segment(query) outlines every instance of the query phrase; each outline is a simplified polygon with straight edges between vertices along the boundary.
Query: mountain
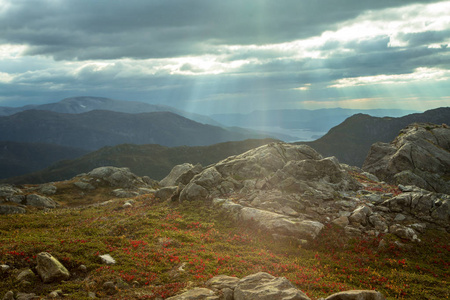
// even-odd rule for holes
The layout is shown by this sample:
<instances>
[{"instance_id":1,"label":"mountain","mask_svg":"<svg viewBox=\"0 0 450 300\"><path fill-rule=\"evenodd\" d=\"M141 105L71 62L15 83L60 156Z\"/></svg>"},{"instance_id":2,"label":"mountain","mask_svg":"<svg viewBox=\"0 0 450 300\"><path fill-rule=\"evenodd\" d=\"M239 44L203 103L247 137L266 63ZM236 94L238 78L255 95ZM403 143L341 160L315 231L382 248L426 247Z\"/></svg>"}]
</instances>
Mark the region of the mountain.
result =
<instances>
[{"instance_id":1,"label":"mountain","mask_svg":"<svg viewBox=\"0 0 450 300\"><path fill-rule=\"evenodd\" d=\"M17 142L1 141L0 144L0 178L7 178L33 172L44 168L58 161L65 159L73 159L87 153L87 151L81 149L48 144L34 143L21 143Z\"/></svg>"},{"instance_id":2,"label":"mountain","mask_svg":"<svg viewBox=\"0 0 450 300\"><path fill-rule=\"evenodd\" d=\"M214 163L229 156L239 154L256 147L277 141L272 139L264 139L260 140L249 140L233 142L226 142L208 146L194 147L180 146L182 147L167 147L152 144L146 145L135 145L125 144L112 147L105 147L97 151L93 152L72 160L60 161L43 170L29 174L7 179L1 182L5 182L18 184L23 183L40 183L67 179L81 173L87 172L97 167L106 166L128 167L133 172L141 176L149 176L150 178L159 180L165 177L171 170L176 165L184 163L200 164L204 166Z\"/></svg>"},{"instance_id":3,"label":"mountain","mask_svg":"<svg viewBox=\"0 0 450 300\"><path fill-rule=\"evenodd\" d=\"M365 110L334 108L330 109L322 109L314 110L300 109L254 111L247 114L219 114L209 115L216 121L227 126L236 126L252 128L261 127L279 127L287 129L306 129L312 131L325 132L344 121L347 118L358 113L362 113L380 117L388 116L395 117L403 116L411 113L415 113L418 111L406 110L372 109Z\"/></svg>"},{"instance_id":4,"label":"mountain","mask_svg":"<svg viewBox=\"0 0 450 300\"><path fill-rule=\"evenodd\" d=\"M340 161L344 163L361 167L372 144L378 142L389 142L397 136L400 130L412 123L419 122L429 122L437 124L450 123L450 107L444 107L426 111L423 113L418 113L412 114L398 118L386 117L381 118L372 116L365 114L357 114L348 118L342 123L334 127L324 136L312 142L300 142L295 144L307 144L325 156L336 156Z\"/></svg>"},{"instance_id":5,"label":"mountain","mask_svg":"<svg viewBox=\"0 0 450 300\"><path fill-rule=\"evenodd\" d=\"M40 105L29 105L15 108L11 107L0 107L0 116L6 116L31 109L50 111L62 113L77 114L88 112L94 110L106 110L133 114L149 112L161 112L165 111L174 113L185 117L200 123L220 126L219 123L206 116L188 112L164 105L157 105L134 101L128 101L118 100L101 97L95 97L82 96L78 97L67 98L55 103L51 103Z\"/></svg>"},{"instance_id":6,"label":"mountain","mask_svg":"<svg viewBox=\"0 0 450 300\"><path fill-rule=\"evenodd\" d=\"M0 141L32 142L37 143L47 143L92 150L96 150L102 147L126 143L139 144L159 144L165 146L179 146L183 145L192 146L208 145L228 141L265 137L258 134L244 134L214 126L201 124L170 112L159 112L131 114L108 111L93 111L77 114L67 114L48 111L28 110L9 116L0 117Z\"/></svg>"}]
</instances>

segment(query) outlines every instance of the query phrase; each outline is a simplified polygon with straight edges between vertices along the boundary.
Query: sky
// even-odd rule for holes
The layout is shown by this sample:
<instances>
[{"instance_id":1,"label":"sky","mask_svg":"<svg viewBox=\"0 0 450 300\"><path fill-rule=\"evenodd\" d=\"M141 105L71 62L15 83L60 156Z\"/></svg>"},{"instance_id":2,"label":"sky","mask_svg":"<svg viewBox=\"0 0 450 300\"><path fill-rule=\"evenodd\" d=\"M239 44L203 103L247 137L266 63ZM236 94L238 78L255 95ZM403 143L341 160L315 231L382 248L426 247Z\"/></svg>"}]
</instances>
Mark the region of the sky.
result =
<instances>
[{"instance_id":1,"label":"sky","mask_svg":"<svg viewBox=\"0 0 450 300\"><path fill-rule=\"evenodd\" d=\"M338 107L361 109L375 108L423 110L450 105L450 1L379 0L375 1L353 0L230 0L224 1L206 0L0 0L0 106L17 106L55 102L68 97L83 96L96 96L169 105L186 110L204 114L224 113L271 109L314 109Z\"/></svg>"}]
</instances>

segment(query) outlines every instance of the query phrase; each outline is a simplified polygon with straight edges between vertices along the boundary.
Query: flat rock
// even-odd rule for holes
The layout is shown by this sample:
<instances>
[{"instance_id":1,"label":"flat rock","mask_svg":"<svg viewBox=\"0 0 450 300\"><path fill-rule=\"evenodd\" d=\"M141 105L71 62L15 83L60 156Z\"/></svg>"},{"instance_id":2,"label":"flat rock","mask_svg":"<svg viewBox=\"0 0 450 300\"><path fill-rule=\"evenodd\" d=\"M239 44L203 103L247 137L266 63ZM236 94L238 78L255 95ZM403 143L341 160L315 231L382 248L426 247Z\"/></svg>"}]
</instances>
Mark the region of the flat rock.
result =
<instances>
[{"instance_id":1,"label":"flat rock","mask_svg":"<svg viewBox=\"0 0 450 300\"><path fill-rule=\"evenodd\" d=\"M194 288L182 294L167 298L167 300L204 300L202 299L209 300L217 300L221 299L217 296L215 294L212 290L204 288Z\"/></svg>"},{"instance_id":2,"label":"flat rock","mask_svg":"<svg viewBox=\"0 0 450 300\"><path fill-rule=\"evenodd\" d=\"M380 293L376 291L370 290L353 290L349 291L345 291L333 294L324 299L325 300L386 300L384 296Z\"/></svg>"},{"instance_id":3,"label":"flat rock","mask_svg":"<svg viewBox=\"0 0 450 300\"><path fill-rule=\"evenodd\" d=\"M0 205L0 215L18 214L22 214L27 212L26 211L24 208L16 206L8 205Z\"/></svg>"},{"instance_id":4,"label":"flat rock","mask_svg":"<svg viewBox=\"0 0 450 300\"><path fill-rule=\"evenodd\" d=\"M31 206L49 208L56 208L57 204L53 199L35 194L29 194L31 195L27 195L25 200L25 204Z\"/></svg>"}]
</instances>

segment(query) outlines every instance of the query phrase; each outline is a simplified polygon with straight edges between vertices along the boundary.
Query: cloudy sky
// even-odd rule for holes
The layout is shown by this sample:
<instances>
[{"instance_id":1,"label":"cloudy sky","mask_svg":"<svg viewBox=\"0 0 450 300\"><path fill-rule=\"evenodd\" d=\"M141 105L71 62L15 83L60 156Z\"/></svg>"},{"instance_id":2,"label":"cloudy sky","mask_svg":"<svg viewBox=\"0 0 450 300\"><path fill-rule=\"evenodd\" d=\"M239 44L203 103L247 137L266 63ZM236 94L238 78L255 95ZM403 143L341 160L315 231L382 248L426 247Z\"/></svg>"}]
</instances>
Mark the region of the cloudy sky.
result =
<instances>
[{"instance_id":1,"label":"cloudy sky","mask_svg":"<svg viewBox=\"0 0 450 300\"><path fill-rule=\"evenodd\" d=\"M401 108L423 110L450 105L450 1L379 0L375 1L349 0L225 0L0 0L0 106L17 106L55 102L67 97L86 95L165 104L200 113L247 112L257 109L292 108L312 109L334 107L359 108Z\"/></svg>"}]
</instances>

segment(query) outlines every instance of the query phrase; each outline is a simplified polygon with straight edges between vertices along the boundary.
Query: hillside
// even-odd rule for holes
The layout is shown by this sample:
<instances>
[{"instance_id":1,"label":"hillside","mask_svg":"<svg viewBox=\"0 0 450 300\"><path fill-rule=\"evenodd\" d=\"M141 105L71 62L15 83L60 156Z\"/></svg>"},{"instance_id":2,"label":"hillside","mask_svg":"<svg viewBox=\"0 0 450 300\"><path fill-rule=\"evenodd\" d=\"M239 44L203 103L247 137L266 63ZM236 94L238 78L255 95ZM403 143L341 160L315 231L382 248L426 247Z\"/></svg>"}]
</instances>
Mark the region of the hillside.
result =
<instances>
[{"instance_id":1,"label":"hillside","mask_svg":"<svg viewBox=\"0 0 450 300\"><path fill-rule=\"evenodd\" d=\"M229 142L221 143L209 146L189 147L184 146L178 147L166 147L152 144L148 145L135 145L125 144L112 147L106 147L76 159L63 161L57 163L40 171L4 180L2 182L14 183L18 184L23 183L41 183L68 179L78 174L90 171L91 169L102 166L107 166L128 167L135 173L141 176L148 176L153 179L159 180L166 176L175 165L185 163L185 162L195 164L199 163L204 166L214 163L229 156L239 154L256 147L276 141L272 139L265 139L263 140L249 140L234 142Z\"/></svg>"},{"instance_id":2,"label":"hillside","mask_svg":"<svg viewBox=\"0 0 450 300\"><path fill-rule=\"evenodd\" d=\"M188 179L185 185L162 187L145 177L139 177L125 168L101 167L68 180L40 185L0 186L0 295L5 299L65 298L70 299L208 299L212 300L235 299L247 300L262 299L334 300L341 299L379 300L446 299L450 296L448 286L450 195L434 193L411 186L392 186L357 168L341 164L335 158L324 158L309 146L281 143L271 143L225 159L201 170L197 175Z\"/></svg>"},{"instance_id":3,"label":"hillside","mask_svg":"<svg viewBox=\"0 0 450 300\"><path fill-rule=\"evenodd\" d=\"M47 111L29 110L9 116L0 117L0 141L7 141L45 143L54 144L91 150L96 150L104 146L111 146L124 143L139 144L159 144L165 146L179 146L183 145L192 146L208 145L233 140L243 140L249 138L262 138L259 134L248 135L214 126L201 124L169 112L158 112L134 114L130 114L108 111L94 111L78 114L66 114Z\"/></svg>"},{"instance_id":4,"label":"hillside","mask_svg":"<svg viewBox=\"0 0 450 300\"><path fill-rule=\"evenodd\" d=\"M67 98L58 102L39 105L28 105L20 107L0 107L0 116L6 116L29 110L40 110L57 112L62 113L76 114L88 112L94 110L105 110L133 114L151 112L171 112L185 117L200 123L220 126L220 124L208 117L201 115L184 111L165 105L158 105L135 101L128 101L118 100L101 97L93 97L82 96L78 97Z\"/></svg>"},{"instance_id":5,"label":"hillside","mask_svg":"<svg viewBox=\"0 0 450 300\"><path fill-rule=\"evenodd\" d=\"M76 148L66 147L57 145L34 143L24 143L4 141L0 141L0 179L11 177L33 172L44 168L58 161L68 159L73 159L81 156L87 153L88 151Z\"/></svg>"},{"instance_id":6,"label":"hillside","mask_svg":"<svg viewBox=\"0 0 450 300\"><path fill-rule=\"evenodd\" d=\"M412 114L399 118L385 117L381 118L363 114L358 114L348 118L342 123L330 129L328 133L315 141L309 142L300 142L295 144L305 144L311 146L324 156L336 156L341 162L361 167L367 155L372 144L378 142L389 142L395 138L401 129L412 123L419 122L429 122L437 124L445 123L450 125L450 107L445 107L426 111L427 112Z\"/></svg>"}]
</instances>

